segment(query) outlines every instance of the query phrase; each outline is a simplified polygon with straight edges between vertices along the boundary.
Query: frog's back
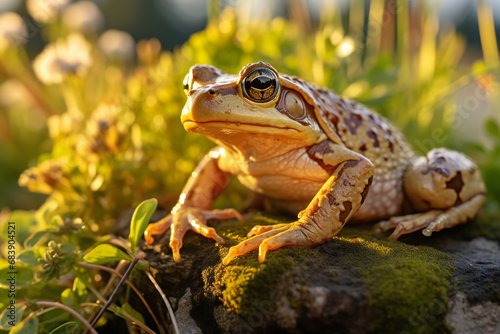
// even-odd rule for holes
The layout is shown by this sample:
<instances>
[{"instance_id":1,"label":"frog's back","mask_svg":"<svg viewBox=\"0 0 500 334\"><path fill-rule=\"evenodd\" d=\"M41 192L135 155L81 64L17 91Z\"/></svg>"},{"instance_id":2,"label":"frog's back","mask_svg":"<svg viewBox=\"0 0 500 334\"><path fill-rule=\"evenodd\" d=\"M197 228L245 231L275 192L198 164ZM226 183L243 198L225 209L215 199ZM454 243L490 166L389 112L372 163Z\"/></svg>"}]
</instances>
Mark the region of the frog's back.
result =
<instances>
[{"instance_id":1,"label":"frog's back","mask_svg":"<svg viewBox=\"0 0 500 334\"><path fill-rule=\"evenodd\" d=\"M375 165L375 172L372 186L365 202L356 215L354 220L364 220L379 219L400 213L403 206L404 197L403 184L403 174L409 163L416 155L402 133L387 120L377 113L354 101L347 100L326 89L316 87L296 77L288 77L310 97L315 106L316 117L327 135L333 141L367 157Z\"/></svg>"},{"instance_id":2,"label":"frog's back","mask_svg":"<svg viewBox=\"0 0 500 334\"><path fill-rule=\"evenodd\" d=\"M321 96L326 107L323 111L324 119L326 119L329 127L333 128L341 139L343 144L350 149L362 154L371 160L375 164L376 168L386 165L399 164L404 165L415 156L413 149L408 143L402 133L387 120L374 111L354 101L345 99L325 89L319 89L317 94Z\"/></svg>"}]
</instances>

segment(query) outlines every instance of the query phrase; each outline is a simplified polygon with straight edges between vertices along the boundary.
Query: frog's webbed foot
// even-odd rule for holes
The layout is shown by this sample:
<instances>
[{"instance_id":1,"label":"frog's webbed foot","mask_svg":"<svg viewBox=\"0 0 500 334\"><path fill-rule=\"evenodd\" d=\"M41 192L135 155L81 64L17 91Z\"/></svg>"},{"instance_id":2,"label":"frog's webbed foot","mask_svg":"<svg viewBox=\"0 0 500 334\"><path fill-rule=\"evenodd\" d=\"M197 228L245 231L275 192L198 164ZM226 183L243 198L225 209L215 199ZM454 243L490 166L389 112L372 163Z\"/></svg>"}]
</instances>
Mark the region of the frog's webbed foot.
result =
<instances>
[{"instance_id":1,"label":"frog's webbed foot","mask_svg":"<svg viewBox=\"0 0 500 334\"><path fill-rule=\"evenodd\" d=\"M401 236L421 229L424 235L429 236L434 232L466 222L476 216L486 201L486 189L477 166L463 154L442 148L432 150L424 157L419 157L413 160L407 168L404 175L404 189L409 203L418 213L406 216L392 218L375 225L375 230L384 231L395 229L389 239L393 241Z\"/></svg>"},{"instance_id":2,"label":"frog's webbed foot","mask_svg":"<svg viewBox=\"0 0 500 334\"><path fill-rule=\"evenodd\" d=\"M394 229L393 233L387 239L393 241L397 240L401 235L408 234L420 230L426 236L431 236L432 233L443 229L452 227L465 222L475 217L477 213L483 205L486 199L485 194L478 194L466 202L450 208L446 210L431 210L426 212L397 217L393 217L388 220L377 223L373 229L376 232L383 232Z\"/></svg>"},{"instance_id":3,"label":"frog's webbed foot","mask_svg":"<svg viewBox=\"0 0 500 334\"><path fill-rule=\"evenodd\" d=\"M183 238L187 231L191 230L206 237L211 238L221 244L225 243L224 239L218 235L213 227L209 227L205 222L209 219L223 219L236 218L241 221L244 219L240 213L234 209L214 210L204 210L193 208L180 208L177 212L171 214L157 222L149 225L144 234L147 243L151 245L154 241L153 235L162 235L171 228L170 242L169 245L172 250L175 263L181 261L180 253L179 251L183 244Z\"/></svg>"},{"instance_id":4,"label":"frog's webbed foot","mask_svg":"<svg viewBox=\"0 0 500 334\"><path fill-rule=\"evenodd\" d=\"M311 247L317 245L318 243L311 240L303 230L303 226L299 225L295 222L290 224L281 224L266 226L256 226L247 235L249 238L234 246L230 250L228 254L223 260L223 264L226 265L234 258L249 252L255 249L259 248L259 254L258 259L261 264L265 261L267 251L277 249L283 246L300 246Z\"/></svg>"},{"instance_id":5,"label":"frog's webbed foot","mask_svg":"<svg viewBox=\"0 0 500 334\"><path fill-rule=\"evenodd\" d=\"M413 214L402 216L392 217L388 220L378 222L373 228L373 232L385 232L394 229L393 233L388 237L388 241L396 241L400 236L404 234L408 234L422 229L426 229L443 211L437 210L433 210L423 213Z\"/></svg>"}]
</instances>

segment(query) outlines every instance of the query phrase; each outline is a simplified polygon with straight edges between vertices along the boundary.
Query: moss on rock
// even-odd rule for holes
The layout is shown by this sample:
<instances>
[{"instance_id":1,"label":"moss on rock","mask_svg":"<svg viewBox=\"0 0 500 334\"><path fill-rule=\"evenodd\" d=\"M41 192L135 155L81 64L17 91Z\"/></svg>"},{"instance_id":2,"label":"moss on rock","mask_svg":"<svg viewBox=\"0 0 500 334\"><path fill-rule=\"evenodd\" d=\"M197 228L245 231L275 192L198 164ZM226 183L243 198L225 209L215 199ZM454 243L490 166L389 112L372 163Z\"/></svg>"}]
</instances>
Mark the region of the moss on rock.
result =
<instances>
[{"instance_id":1,"label":"moss on rock","mask_svg":"<svg viewBox=\"0 0 500 334\"><path fill-rule=\"evenodd\" d=\"M453 268L448 262L452 259L444 253L427 246L414 246L399 242L390 242L383 240L376 240L374 235L368 240L365 232L359 233L359 229L346 227L338 236L333 238L333 242L341 243L346 251L343 255L345 265L350 265L353 271L359 273L366 285L369 293L370 304L374 312L370 330L376 332L382 330L387 333L395 333L405 330L409 332L427 333L444 332L448 331L444 319L447 308L447 292L450 287L449 279L452 275ZM365 237L360 238L356 236L364 233Z\"/></svg>"},{"instance_id":2,"label":"moss on rock","mask_svg":"<svg viewBox=\"0 0 500 334\"><path fill-rule=\"evenodd\" d=\"M208 282L208 277L212 277L211 281L215 282L210 289L220 296L224 306L242 315L247 315L259 308L263 303L273 299L273 292L277 291L278 285L283 279L293 271L297 263L313 253L312 248L286 247L275 251L270 251L264 264L259 264L255 251L246 254L235 259L227 266L220 264L213 268L208 268L203 272L204 280ZM226 245L218 245L219 252L222 259L227 253L229 248L243 240L254 225L269 225L281 223L285 221L263 216L256 216L244 223L226 224L218 228L217 232L227 241Z\"/></svg>"},{"instance_id":3,"label":"moss on rock","mask_svg":"<svg viewBox=\"0 0 500 334\"><path fill-rule=\"evenodd\" d=\"M483 237L492 240L500 241L500 212L485 212L473 221L456 227L451 230L452 231L451 235L456 234L460 236L464 239L469 240L479 237Z\"/></svg>"},{"instance_id":4,"label":"moss on rock","mask_svg":"<svg viewBox=\"0 0 500 334\"><path fill-rule=\"evenodd\" d=\"M329 261L324 252L335 254L335 261L325 264L345 267L365 283L372 314L367 331L393 333L404 331L424 333L443 332L449 331L444 321L447 307L447 292L450 287L449 279L453 269L449 263L450 257L444 253L427 246L416 246L398 242L388 242L364 228L352 227L345 227L340 234L320 247L312 248L286 247L269 252L264 265L257 261L256 250L237 258L228 266L219 265L205 269L203 273L206 288L219 296L225 307L241 315L246 315L259 308L262 303L272 300L274 292L288 288L281 283L299 268L303 267L310 271L324 270L325 263L319 264L320 259ZM261 216L256 216L244 223L234 223L221 225L217 231L228 241L226 245L217 246L221 258L227 254L229 247L241 241L254 225L265 225L283 223L283 219L277 219Z\"/></svg>"}]
</instances>

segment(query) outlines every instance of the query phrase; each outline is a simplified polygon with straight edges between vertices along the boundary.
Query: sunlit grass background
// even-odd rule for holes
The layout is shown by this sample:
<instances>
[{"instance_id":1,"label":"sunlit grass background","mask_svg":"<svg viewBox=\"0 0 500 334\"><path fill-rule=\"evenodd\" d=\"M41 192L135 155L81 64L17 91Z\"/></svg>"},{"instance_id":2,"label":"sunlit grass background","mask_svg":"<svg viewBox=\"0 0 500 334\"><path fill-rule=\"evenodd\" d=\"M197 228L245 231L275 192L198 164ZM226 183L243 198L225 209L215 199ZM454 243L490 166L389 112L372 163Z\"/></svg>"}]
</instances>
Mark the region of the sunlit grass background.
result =
<instances>
[{"instance_id":1,"label":"sunlit grass background","mask_svg":"<svg viewBox=\"0 0 500 334\"><path fill-rule=\"evenodd\" d=\"M499 60L494 18L490 1L480 1L471 5L471 13L477 15L479 42L463 36L452 22L441 19L439 9L430 2L386 0L323 2L319 15L310 15L305 1L281 2L283 15L274 16L270 5L260 2L258 11L245 1L227 3L221 1L189 2L207 9L208 25L171 51L164 51L158 38L134 40L135 31L103 30L107 20L113 21L113 14L92 2L63 0L27 0L19 5L17 12L0 13L0 218L4 220L12 213L26 224L20 226L21 243L33 231L53 224L53 217L66 217L70 223L77 220L95 234L106 235L120 215L146 198L156 197L167 210L174 204L182 187L198 161L213 144L204 137L186 133L180 124L179 115L185 100L182 81L190 66L197 63L211 64L230 73L238 73L243 65L260 60L270 63L281 72L295 75L365 104L388 118L401 129L419 152L424 153L434 147L446 146L466 152L480 164L489 190L488 211L498 211L500 198L500 131L498 126L500 102L498 66ZM246 191L236 187L219 201L220 206L240 206ZM14 210L36 210L35 219L31 213Z\"/></svg>"},{"instance_id":2,"label":"sunlit grass background","mask_svg":"<svg viewBox=\"0 0 500 334\"><path fill-rule=\"evenodd\" d=\"M205 30L191 36L187 42L172 52L162 51L158 39L134 41L129 33L122 31L101 31L106 18L97 6L90 2L44 1L33 2L27 1L28 15L3 14L5 41L2 45L0 63L1 95L0 134L1 183L0 204L5 209L35 209L43 202L48 217L56 213L81 217L95 229L111 223L125 209L133 206L146 197L157 197L167 206L172 203L195 164L211 144L199 136L186 134L177 119L185 99L181 83L190 66L196 63L212 64L231 73L236 73L247 63L259 60L268 61L282 72L293 74L366 104L388 118L403 130L416 149L422 153L436 146L450 146L470 153L482 166L494 197L500 197L494 181L497 155L491 148L498 139L494 123L477 129L478 117L484 118L486 107L493 118L498 89L495 76L498 54L492 13L488 2L479 2L477 14L484 57L467 46L465 39L450 22L440 22L437 7L424 2L380 1L324 2L319 18L312 19L303 1L288 1L288 19L271 16L271 7L254 10L246 3L223 10L220 1L209 2L208 10L211 19ZM23 44L41 36L46 43L44 51L29 56ZM35 167L21 177L19 184L34 192L49 195L48 200L30 194L18 185L19 174L28 167ZM491 137L483 135L488 128Z\"/></svg>"}]
</instances>

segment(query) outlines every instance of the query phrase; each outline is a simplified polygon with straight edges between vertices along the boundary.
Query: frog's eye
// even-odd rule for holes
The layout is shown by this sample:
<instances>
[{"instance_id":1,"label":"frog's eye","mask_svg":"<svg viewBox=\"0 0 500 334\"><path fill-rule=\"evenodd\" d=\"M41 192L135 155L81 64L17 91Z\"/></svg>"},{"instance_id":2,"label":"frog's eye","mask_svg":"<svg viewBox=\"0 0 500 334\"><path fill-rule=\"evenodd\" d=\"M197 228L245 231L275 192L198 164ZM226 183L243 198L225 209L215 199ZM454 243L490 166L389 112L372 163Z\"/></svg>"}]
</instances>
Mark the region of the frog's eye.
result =
<instances>
[{"instance_id":1,"label":"frog's eye","mask_svg":"<svg viewBox=\"0 0 500 334\"><path fill-rule=\"evenodd\" d=\"M258 68L249 73L243 80L242 85L242 90L245 97L251 101L256 102L263 103L268 102L274 99L279 90L279 84L278 79L275 73L269 69L263 68Z\"/></svg>"}]
</instances>

